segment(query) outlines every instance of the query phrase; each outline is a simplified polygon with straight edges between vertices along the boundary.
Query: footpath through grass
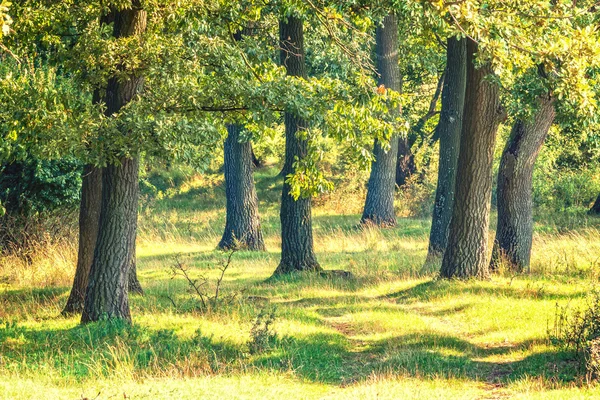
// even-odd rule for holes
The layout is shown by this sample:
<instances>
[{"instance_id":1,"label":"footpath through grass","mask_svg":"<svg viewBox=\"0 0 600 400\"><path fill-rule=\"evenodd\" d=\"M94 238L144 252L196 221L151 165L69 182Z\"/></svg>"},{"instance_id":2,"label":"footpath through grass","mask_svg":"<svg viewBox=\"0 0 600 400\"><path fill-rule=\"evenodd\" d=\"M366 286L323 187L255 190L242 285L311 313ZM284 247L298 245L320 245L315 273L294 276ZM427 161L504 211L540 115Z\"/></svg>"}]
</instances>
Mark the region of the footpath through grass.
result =
<instances>
[{"instance_id":1,"label":"footpath through grass","mask_svg":"<svg viewBox=\"0 0 600 400\"><path fill-rule=\"evenodd\" d=\"M134 326L102 323L79 326L77 317L64 318L59 315L68 295L68 280L50 287L6 278L0 281L0 398L12 399L149 398L195 399L200 398L285 398L289 399L352 398L490 399L503 398L598 398L600 389L577 378L577 363L549 343L547 331L552 327L556 305L577 307L597 282L600 265L600 220L578 216L538 220L534 242L532 274L524 276L499 275L486 282L452 282L435 280L435 266L424 269L429 223L426 219L402 219L394 230L357 229L358 217L351 203L342 209L315 207L315 245L319 259L325 269L352 270L356 280L330 280L307 274L266 282L277 265L279 245L277 200L279 184L268 170L259 176L259 194L268 253L235 252L221 288L221 299L234 298L205 313L197 308L198 303L182 276L173 277L171 267L177 263L186 266L193 279L206 275L211 289L228 254L215 250L224 222L224 201L221 186L197 180L182 194L155 202L141 214L137 265L146 296L131 298ZM261 310L274 311L273 336L263 335L258 351L250 352L251 328Z\"/></svg>"}]
</instances>

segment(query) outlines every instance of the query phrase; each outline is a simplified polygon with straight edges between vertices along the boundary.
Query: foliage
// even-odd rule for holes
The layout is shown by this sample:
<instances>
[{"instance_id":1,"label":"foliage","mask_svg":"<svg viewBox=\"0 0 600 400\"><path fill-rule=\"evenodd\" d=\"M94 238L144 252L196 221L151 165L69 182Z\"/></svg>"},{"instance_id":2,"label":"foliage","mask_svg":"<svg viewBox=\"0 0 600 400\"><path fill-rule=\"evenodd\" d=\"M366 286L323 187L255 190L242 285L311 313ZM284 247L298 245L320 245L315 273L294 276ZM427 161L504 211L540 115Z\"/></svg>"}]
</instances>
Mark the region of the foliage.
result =
<instances>
[{"instance_id":1,"label":"foliage","mask_svg":"<svg viewBox=\"0 0 600 400\"><path fill-rule=\"evenodd\" d=\"M60 209L69 209L78 205L81 182L81 165L76 159L67 158L51 161L47 161L30 157L20 161L0 165L0 200L10 215L31 216L35 214L51 212Z\"/></svg>"},{"instance_id":2,"label":"foliage","mask_svg":"<svg viewBox=\"0 0 600 400\"><path fill-rule=\"evenodd\" d=\"M553 343L573 352L579 364L581 371L587 372L588 376L593 379L600 378L600 355L598 346L600 338L600 294L596 289L590 294L585 308L572 311L566 307L562 308L557 306L553 329L549 334Z\"/></svg>"}]
</instances>

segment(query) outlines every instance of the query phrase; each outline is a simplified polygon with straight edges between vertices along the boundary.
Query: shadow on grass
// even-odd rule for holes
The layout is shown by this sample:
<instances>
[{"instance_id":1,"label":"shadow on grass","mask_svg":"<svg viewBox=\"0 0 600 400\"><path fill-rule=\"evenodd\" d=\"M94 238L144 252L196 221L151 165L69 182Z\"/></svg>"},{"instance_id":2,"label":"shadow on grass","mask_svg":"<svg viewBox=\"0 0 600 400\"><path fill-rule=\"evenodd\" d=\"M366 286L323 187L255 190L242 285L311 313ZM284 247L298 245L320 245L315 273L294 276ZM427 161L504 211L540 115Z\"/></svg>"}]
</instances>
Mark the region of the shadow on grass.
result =
<instances>
[{"instance_id":1,"label":"shadow on grass","mask_svg":"<svg viewBox=\"0 0 600 400\"><path fill-rule=\"evenodd\" d=\"M509 345L492 346L478 345L457 336L425 331L371 340L356 339L342 329L276 338L271 348L262 354L250 356L245 345L219 341L198 331L192 338L180 338L171 330L157 330L138 325L131 326L116 322L105 322L73 327L69 329L33 329L14 323L7 322L0 326L0 353L2 357L2 368L25 373L47 368L54 369L63 377L69 377L79 380L100 376L109 377L121 372L138 376L186 376L226 374L251 370L292 373L306 380L342 386L365 380L375 375L399 374L412 377L429 379L450 378L503 386L520 379L533 376L543 377L559 385L569 385L576 380L577 369L567 353L550 350L534 353L535 346L545 344L544 339L528 340ZM280 303L284 310L282 317L289 320L298 320L314 326L329 325L322 317L340 316L347 312L376 310L387 312L398 312L394 304L363 304L368 298L351 294L343 294L336 297L311 297ZM453 290L457 296L468 288L463 285L453 284L457 290L436 282L425 282L407 290L393 294L392 298L407 300L416 298L421 299L424 293ZM45 299L65 293L61 289L35 291L34 298ZM31 299L31 290L24 293L13 293L10 300ZM464 311L466 306L461 305L444 311L445 316ZM298 276L295 281L290 278L284 281L288 285L307 283ZM507 361L495 361L494 357L509 356ZM515 360L523 352L530 352L524 358ZM317 306L316 315L306 311Z\"/></svg>"},{"instance_id":2,"label":"shadow on grass","mask_svg":"<svg viewBox=\"0 0 600 400\"><path fill-rule=\"evenodd\" d=\"M260 357L253 363L256 367L279 370L286 372L292 371L303 378L312 381L344 386L367 379L375 374L385 375L394 374L430 379L449 378L505 385L522 378L534 376L546 378L560 384L571 385L577 376L576 364L571 361L568 353L557 351L549 351L532 354L518 361L502 362L482 361L484 357L504 355L542 342L533 340L522 342L515 346L495 347L487 348L478 346L456 337L425 333L399 336L374 342L358 343L363 349L359 351L351 351L358 344L340 334L325 334L319 333L300 338L281 338L271 352Z\"/></svg>"},{"instance_id":3,"label":"shadow on grass","mask_svg":"<svg viewBox=\"0 0 600 400\"><path fill-rule=\"evenodd\" d=\"M585 289L572 293L567 294L554 292L544 284L531 282L525 287L519 287L504 285L497 285L489 286L484 282L462 282L439 279L421 283L409 288L393 293L381 297L388 299L394 299L400 302L424 302L436 300L448 296L458 296L466 294L484 295L491 297L503 297L515 299L561 300L567 300L579 298L584 298L588 293Z\"/></svg>"},{"instance_id":4,"label":"shadow on grass","mask_svg":"<svg viewBox=\"0 0 600 400\"><path fill-rule=\"evenodd\" d=\"M229 344L215 341L212 336L205 336L198 330L191 339L181 339L171 330L154 330L137 325L129 325L119 321L103 321L86 325L78 325L69 329L32 330L14 323L6 323L0 326L0 352L2 356L3 369L16 369L22 372L26 370L34 371L40 368L51 368L57 371L61 377L78 379L108 377L121 373L130 374L134 376L174 374L184 376L192 376L200 374L228 373L229 365L244 357L243 350Z\"/></svg>"}]
</instances>

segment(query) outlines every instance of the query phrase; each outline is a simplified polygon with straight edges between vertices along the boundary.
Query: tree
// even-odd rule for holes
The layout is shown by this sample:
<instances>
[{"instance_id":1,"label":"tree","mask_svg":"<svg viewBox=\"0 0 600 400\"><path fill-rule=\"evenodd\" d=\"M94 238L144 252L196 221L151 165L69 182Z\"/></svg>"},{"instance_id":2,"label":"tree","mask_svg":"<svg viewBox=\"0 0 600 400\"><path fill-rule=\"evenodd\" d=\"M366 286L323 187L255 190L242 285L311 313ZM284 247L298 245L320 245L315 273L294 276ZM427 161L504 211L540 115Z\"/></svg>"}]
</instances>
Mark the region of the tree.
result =
<instances>
[{"instance_id":1,"label":"tree","mask_svg":"<svg viewBox=\"0 0 600 400\"><path fill-rule=\"evenodd\" d=\"M490 268L495 271L502 260L506 260L514 271L521 272L529 266L531 252L533 229L533 203L532 194L533 186L532 179L535 162L556 115L553 96L547 94L539 97L538 109L530 120L518 119L513 125L510 136L502 154L498 175L497 197L498 221Z\"/></svg>"},{"instance_id":2,"label":"tree","mask_svg":"<svg viewBox=\"0 0 600 400\"><path fill-rule=\"evenodd\" d=\"M226 223L224 232L218 246L222 249L229 249L239 247L249 250L266 250L260 224L260 220L258 208L258 199L253 177L254 168L258 162L253 151L251 142L242 136L243 126L239 124L229 124L227 128L228 134L224 146L224 173L226 189ZM241 41L244 35L251 33L251 29L246 28L234 34L232 39L237 42Z\"/></svg>"},{"instance_id":3,"label":"tree","mask_svg":"<svg viewBox=\"0 0 600 400\"><path fill-rule=\"evenodd\" d=\"M321 268L314 253L313 244L311 208L311 196L301 196L296 199L292 196L292 187L289 180L285 179L282 191L280 215L282 234L282 248L281 261L273 275L278 275L298 271L319 271ZM303 20L295 16L289 16L279 22L280 54L280 63L284 65L288 75L293 77L306 78L304 43ZM291 112L285 112L285 135L286 143L283 176L293 174L296 163L307 156L308 148L307 140L303 136L307 126L306 121Z\"/></svg>"},{"instance_id":4,"label":"tree","mask_svg":"<svg viewBox=\"0 0 600 400\"><path fill-rule=\"evenodd\" d=\"M405 185L410 177L416 172L416 166L414 156L411 149L411 144L408 136L402 136L398 138L398 147L395 178L395 182L398 187Z\"/></svg>"},{"instance_id":5,"label":"tree","mask_svg":"<svg viewBox=\"0 0 600 400\"><path fill-rule=\"evenodd\" d=\"M102 196L102 170L91 165L85 165L82 177L82 184L79 217L79 235L77 265L73 283L71 291L65 307L62 312L63 314L80 313L83 311L85 292L87 288L89 275L97 239Z\"/></svg>"},{"instance_id":6,"label":"tree","mask_svg":"<svg viewBox=\"0 0 600 400\"><path fill-rule=\"evenodd\" d=\"M360 223L370 223L381 226L394 226L396 222L394 207L394 199L396 176L396 167L398 148L398 139L394 137L390 140L389 149L376 139L374 145L373 154L375 158L371 166L371 171L368 183L368 190L362 217ZM377 68L379 76L378 83L383 91L388 89L399 92L402 88L402 81L399 67L398 52L398 23L395 15L389 14L383 20L382 25L376 28L376 48Z\"/></svg>"},{"instance_id":7,"label":"tree","mask_svg":"<svg viewBox=\"0 0 600 400\"><path fill-rule=\"evenodd\" d=\"M219 244L219 248L224 249L239 247L250 250L266 250L262 234L258 209L258 198L253 177L254 163L251 142L243 139L241 134L243 127L236 124L227 125L228 136L225 141L224 150L224 170L227 202L225 231Z\"/></svg>"},{"instance_id":8,"label":"tree","mask_svg":"<svg viewBox=\"0 0 600 400\"><path fill-rule=\"evenodd\" d=\"M599 195L596 200L595 202L589 211L590 214L600 214L600 195Z\"/></svg>"},{"instance_id":9,"label":"tree","mask_svg":"<svg viewBox=\"0 0 600 400\"><path fill-rule=\"evenodd\" d=\"M139 162L137 156L130 157L122 156L118 164L107 165L102 174L102 200L98 234L85 300L81 323L96 321L105 318L113 318L131 321L128 299L128 281L129 273L135 253L135 244L137 225L138 185ZM109 78L105 94L106 115L111 116L123 108L141 91L144 77L134 74L124 78L116 76ZM140 37L146 29L147 15L139 0L133 0L129 8L119 9L111 8L114 18L113 36L117 38Z\"/></svg>"},{"instance_id":10,"label":"tree","mask_svg":"<svg viewBox=\"0 0 600 400\"><path fill-rule=\"evenodd\" d=\"M448 233L453 207L455 195L456 174L460 145L460 135L462 127L465 96L467 61L466 56L466 40L453 37L447 40L447 60L446 75L442 92L442 100L440 117L435 134L439 139L439 157L438 180L431 227L427 260L430 261L442 257L447 245Z\"/></svg>"},{"instance_id":11,"label":"tree","mask_svg":"<svg viewBox=\"0 0 600 400\"><path fill-rule=\"evenodd\" d=\"M488 229L491 200L493 155L497 129L505 116L505 112L500 102L498 85L487 78L492 72L490 65L486 63L477 69L474 62L478 45L471 39L467 39L467 74L465 103L455 187L456 194L450 223L448 241L441 268L441 276L447 278L459 278L463 279L472 277L485 278L489 274L487 255Z\"/></svg>"}]
</instances>

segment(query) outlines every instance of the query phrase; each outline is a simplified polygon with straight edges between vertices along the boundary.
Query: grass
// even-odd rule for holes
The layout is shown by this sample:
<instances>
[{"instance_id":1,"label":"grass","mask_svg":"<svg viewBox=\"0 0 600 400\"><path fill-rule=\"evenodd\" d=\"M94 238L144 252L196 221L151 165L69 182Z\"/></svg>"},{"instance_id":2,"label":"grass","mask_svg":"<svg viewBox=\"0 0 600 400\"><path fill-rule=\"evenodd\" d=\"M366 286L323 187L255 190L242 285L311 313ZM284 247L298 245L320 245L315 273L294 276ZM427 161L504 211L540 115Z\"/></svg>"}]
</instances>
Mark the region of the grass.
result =
<instances>
[{"instance_id":1,"label":"grass","mask_svg":"<svg viewBox=\"0 0 600 400\"><path fill-rule=\"evenodd\" d=\"M235 300L204 313L198 310L183 278L173 278L169 268L178 260L187 266L194 277L205 275L214 283L226 253L215 250L224 224L224 193L218 177L203 177L187 183L178 195L146 203L141 215L138 248L138 271L147 295L131 299L133 327L117 323L102 323L80 326L77 317L64 318L59 315L68 295L70 277L63 272L74 262L74 246L57 241L62 248L45 254L63 254L51 263L41 260L27 266L0 260L0 379L0 398L174 398L288 398L292 399L353 398L493 399L500 398L598 398L600 387L578 379L572 355L554 348L547 340L557 304L578 306L598 280L600 245L600 220L580 215L540 217L536 224L531 275L498 275L487 281L452 282L435 279L435 273L422 267L426 253L429 222L425 219L402 218L394 230L357 229L361 199L360 194L314 208L315 248L324 268L351 270L356 276L355 281L329 280L306 274L266 281L278 264L280 243L277 205L279 183L274 177L276 170L261 170L257 177L263 225L268 253L237 252L225 276L222 295L236 294ZM262 309L275 309L274 336L262 352L251 354L248 345L254 320Z\"/></svg>"}]
</instances>

